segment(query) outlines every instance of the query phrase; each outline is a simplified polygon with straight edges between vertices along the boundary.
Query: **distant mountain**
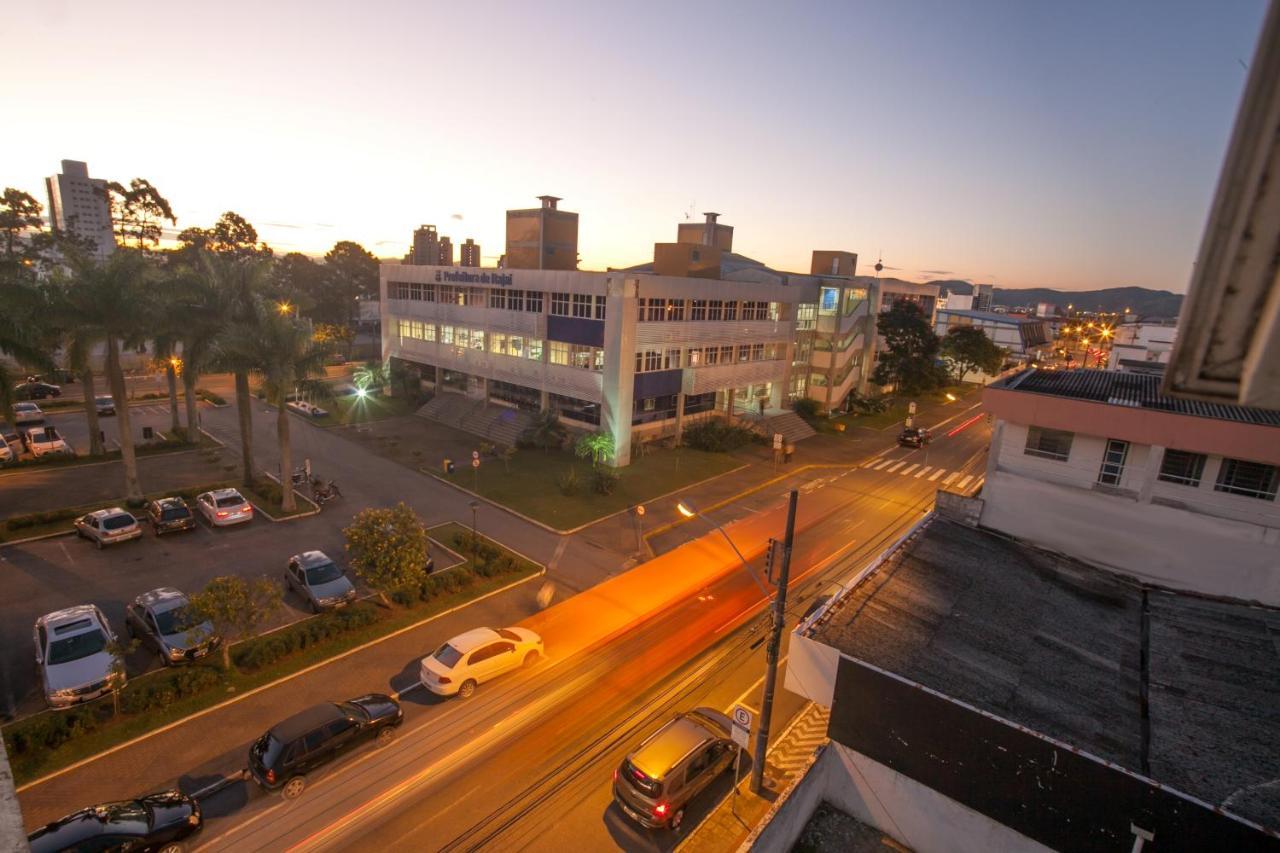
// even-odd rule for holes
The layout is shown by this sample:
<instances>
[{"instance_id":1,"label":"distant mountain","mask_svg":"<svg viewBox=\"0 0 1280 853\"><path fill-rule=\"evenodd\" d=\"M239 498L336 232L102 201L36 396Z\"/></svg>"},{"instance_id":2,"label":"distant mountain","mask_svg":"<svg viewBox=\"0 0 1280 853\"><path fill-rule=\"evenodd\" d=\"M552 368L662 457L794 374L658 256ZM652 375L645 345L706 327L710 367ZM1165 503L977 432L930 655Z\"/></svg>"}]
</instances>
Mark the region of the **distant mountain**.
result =
<instances>
[{"instance_id":1,"label":"distant mountain","mask_svg":"<svg viewBox=\"0 0 1280 853\"><path fill-rule=\"evenodd\" d=\"M1033 307L1040 302L1055 304L1065 311L1067 305L1073 305L1077 311L1123 312L1126 308L1141 317L1154 318L1178 318L1184 296L1172 292L1131 286L1089 291L1065 291L1046 288L995 289L994 302L1009 307L1028 306ZM950 280L931 281L944 291L965 294L972 293L974 285L968 281Z\"/></svg>"}]
</instances>

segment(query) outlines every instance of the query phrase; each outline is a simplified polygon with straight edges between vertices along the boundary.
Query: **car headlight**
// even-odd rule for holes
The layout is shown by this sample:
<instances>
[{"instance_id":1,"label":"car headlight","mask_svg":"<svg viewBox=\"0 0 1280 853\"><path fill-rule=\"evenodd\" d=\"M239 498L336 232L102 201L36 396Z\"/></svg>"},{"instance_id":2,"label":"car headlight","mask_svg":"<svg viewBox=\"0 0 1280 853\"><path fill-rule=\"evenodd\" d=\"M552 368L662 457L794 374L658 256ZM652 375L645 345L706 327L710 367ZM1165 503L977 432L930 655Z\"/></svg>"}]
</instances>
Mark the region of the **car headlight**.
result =
<instances>
[{"instance_id":1,"label":"car headlight","mask_svg":"<svg viewBox=\"0 0 1280 853\"><path fill-rule=\"evenodd\" d=\"M174 647L169 647L167 654L170 660L177 660L182 658L187 654L187 650Z\"/></svg>"},{"instance_id":2,"label":"car headlight","mask_svg":"<svg viewBox=\"0 0 1280 853\"><path fill-rule=\"evenodd\" d=\"M192 826L196 826L200 824L200 815L196 812L193 811L188 817L187 820L188 824Z\"/></svg>"}]
</instances>

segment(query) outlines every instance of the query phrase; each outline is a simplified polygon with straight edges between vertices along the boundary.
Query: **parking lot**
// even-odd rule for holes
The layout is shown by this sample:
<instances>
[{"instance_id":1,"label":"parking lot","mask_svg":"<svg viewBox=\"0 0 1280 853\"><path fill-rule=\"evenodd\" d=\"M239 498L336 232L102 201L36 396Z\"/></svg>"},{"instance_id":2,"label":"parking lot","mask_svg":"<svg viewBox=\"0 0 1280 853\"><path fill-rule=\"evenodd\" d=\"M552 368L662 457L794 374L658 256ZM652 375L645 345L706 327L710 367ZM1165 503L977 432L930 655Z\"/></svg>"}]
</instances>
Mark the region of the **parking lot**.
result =
<instances>
[{"instance_id":1,"label":"parking lot","mask_svg":"<svg viewBox=\"0 0 1280 853\"><path fill-rule=\"evenodd\" d=\"M90 441L86 415L82 410L46 412L43 422L18 424L16 430L21 433L29 429L54 426L62 438L81 456L89 452ZM143 429L150 427L156 436L169 429L171 422L168 405L164 400L143 404L136 404L130 407L131 428L136 444L144 444ZM99 416L99 428L104 435L105 447L109 450L117 449L119 445L119 419L114 415ZM38 406L41 401L35 401Z\"/></svg>"}]
</instances>

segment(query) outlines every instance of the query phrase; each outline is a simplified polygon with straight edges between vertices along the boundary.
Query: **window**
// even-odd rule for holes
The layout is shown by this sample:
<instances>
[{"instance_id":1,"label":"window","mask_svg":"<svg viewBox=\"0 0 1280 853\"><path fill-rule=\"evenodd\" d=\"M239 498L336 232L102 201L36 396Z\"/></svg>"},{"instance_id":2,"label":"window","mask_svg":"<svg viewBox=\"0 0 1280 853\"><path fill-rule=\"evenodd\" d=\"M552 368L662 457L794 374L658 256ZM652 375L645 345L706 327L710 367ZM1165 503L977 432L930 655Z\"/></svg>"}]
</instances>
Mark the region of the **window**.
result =
<instances>
[{"instance_id":1,"label":"window","mask_svg":"<svg viewBox=\"0 0 1280 853\"><path fill-rule=\"evenodd\" d=\"M726 345L719 347L719 359L721 364L729 364L733 362L734 349L733 345Z\"/></svg>"},{"instance_id":2,"label":"window","mask_svg":"<svg viewBox=\"0 0 1280 853\"><path fill-rule=\"evenodd\" d=\"M445 325L441 326L440 335L440 342L448 345L452 345L455 339L454 335L455 331L454 327Z\"/></svg>"},{"instance_id":3,"label":"window","mask_svg":"<svg viewBox=\"0 0 1280 853\"><path fill-rule=\"evenodd\" d=\"M677 348L665 350L663 369L678 369L681 365L681 350Z\"/></svg>"},{"instance_id":4,"label":"window","mask_svg":"<svg viewBox=\"0 0 1280 853\"><path fill-rule=\"evenodd\" d=\"M596 358L595 355L597 351L593 347L584 345L570 344L570 361L573 366L582 369L595 369Z\"/></svg>"},{"instance_id":5,"label":"window","mask_svg":"<svg viewBox=\"0 0 1280 853\"><path fill-rule=\"evenodd\" d=\"M606 297L602 295L596 295L595 300L594 319L599 320L606 320Z\"/></svg>"},{"instance_id":6,"label":"window","mask_svg":"<svg viewBox=\"0 0 1280 853\"><path fill-rule=\"evenodd\" d=\"M651 350L637 352L636 367L636 372L650 372L662 369L663 354L659 351Z\"/></svg>"},{"instance_id":7,"label":"window","mask_svg":"<svg viewBox=\"0 0 1280 853\"><path fill-rule=\"evenodd\" d=\"M719 363L719 348L714 346L708 347L703 351L703 362L708 365L715 365Z\"/></svg>"},{"instance_id":8,"label":"window","mask_svg":"<svg viewBox=\"0 0 1280 853\"><path fill-rule=\"evenodd\" d=\"M1032 426L1028 431L1025 454L1060 461L1066 461L1069 456L1073 437L1073 433L1065 431Z\"/></svg>"},{"instance_id":9,"label":"window","mask_svg":"<svg viewBox=\"0 0 1280 853\"><path fill-rule=\"evenodd\" d=\"M723 319L723 300L710 300L707 305L707 320L720 321Z\"/></svg>"},{"instance_id":10,"label":"window","mask_svg":"<svg viewBox=\"0 0 1280 853\"><path fill-rule=\"evenodd\" d=\"M505 354L507 349L507 334L499 332L490 332L490 350L492 353Z\"/></svg>"},{"instance_id":11,"label":"window","mask_svg":"<svg viewBox=\"0 0 1280 853\"><path fill-rule=\"evenodd\" d=\"M505 292L505 298L507 309L514 311L520 311L524 310L524 290L511 290Z\"/></svg>"},{"instance_id":12,"label":"window","mask_svg":"<svg viewBox=\"0 0 1280 853\"><path fill-rule=\"evenodd\" d=\"M549 344L549 357L550 363L560 365L569 365L569 344L552 340Z\"/></svg>"},{"instance_id":13,"label":"window","mask_svg":"<svg viewBox=\"0 0 1280 853\"><path fill-rule=\"evenodd\" d=\"M542 291L527 291L525 295L525 312L539 313L543 312L544 295Z\"/></svg>"},{"instance_id":14,"label":"window","mask_svg":"<svg viewBox=\"0 0 1280 853\"><path fill-rule=\"evenodd\" d=\"M724 313L723 317L725 321L733 322L737 320L738 316L738 301L726 301L724 304Z\"/></svg>"},{"instance_id":15,"label":"window","mask_svg":"<svg viewBox=\"0 0 1280 853\"><path fill-rule=\"evenodd\" d=\"M1127 456L1128 442L1117 440L1108 440L1098 478L1098 483L1111 486L1119 486Z\"/></svg>"},{"instance_id":16,"label":"window","mask_svg":"<svg viewBox=\"0 0 1280 853\"><path fill-rule=\"evenodd\" d=\"M507 293L498 289L494 289L490 291L488 304L490 308L506 310L507 306Z\"/></svg>"},{"instance_id":17,"label":"window","mask_svg":"<svg viewBox=\"0 0 1280 853\"><path fill-rule=\"evenodd\" d=\"M702 321L707 319L707 300L695 299L690 301L690 319L693 321Z\"/></svg>"},{"instance_id":18,"label":"window","mask_svg":"<svg viewBox=\"0 0 1280 853\"><path fill-rule=\"evenodd\" d=\"M797 305L796 312L796 328L799 330L810 330L815 328L816 320L816 304L808 303L802 303Z\"/></svg>"},{"instance_id":19,"label":"window","mask_svg":"<svg viewBox=\"0 0 1280 853\"><path fill-rule=\"evenodd\" d=\"M432 284L423 284L423 300L429 302L436 302L436 285Z\"/></svg>"},{"instance_id":20,"label":"window","mask_svg":"<svg viewBox=\"0 0 1280 853\"><path fill-rule=\"evenodd\" d=\"M409 300L422 301L422 283L415 282L410 284L409 289Z\"/></svg>"},{"instance_id":21,"label":"window","mask_svg":"<svg viewBox=\"0 0 1280 853\"><path fill-rule=\"evenodd\" d=\"M408 300L409 284L404 282L390 281L388 284L388 294L390 299L401 300Z\"/></svg>"},{"instance_id":22,"label":"window","mask_svg":"<svg viewBox=\"0 0 1280 853\"><path fill-rule=\"evenodd\" d=\"M572 316L576 318L591 318L593 300L591 295L587 294L572 294Z\"/></svg>"},{"instance_id":23,"label":"window","mask_svg":"<svg viewBox=\"0 0 1280 853\"><path fill-rule=\"evenodd\" d=\"M764 344L760 343L751 345L751 361L757 361L764 360Z\"/></svg>"},{"instance_id":24,"label":"window","mask_svg":"<svg viewBox=\"0 0 1280 853\"><path fill-rule=\"evenodd\" d=\"M1165 449L1158 480L1194 487L1198 487L1203 471L1206 459L1205 455L1174 449Z\"/></svg>"},{"instance_id":25,"label":"window","mask_svg":"<svg viewBox=\"0 0 1280 853\"><path fill-rule=\"evenodd\" d=\"M551 292L550 315L557 316L569 316L569 294L561 292Z\"/></svg>"},{"instance_id":26,"label":"window","mask_svg":"<svg viewBox=\"0 0 1280 853\"><path fill-rule=\"evenodd\" d=\"M450 285L438 285L438 301L442 303L453 303L457 301L457 287Z\"/></svg>"},{"instance_id":27,"label":"window","mask_svg":"<svg viewBox=\"0 0 1280 853\"><path fill-rule=\"evenodd\" d=\"M484 307L488 289L480 287L471 287L466 289L466 296L463 304L475 307Z\"/></svg>"},{"instance_id":28,"label":"window","mask_svg":"<svg viewBox=\"0 0 1280 853\"><path fill-rule=\"evenodd\" d=\"M1215 487L1217 491L1265 500L1275 500L1277 493L1277 466L1228 458L1224 458Z\"/></svg>"},{"instance_id":29,"label":"window","mask_svg":"<svg viewBox=\"0 0 1280 853\"><path fill-rule=\"evenodd\" d=\"M703 352L702 348L690 348L687 352L685 366L690 367L695 367L700 366L703 362Z\"/></svg>"},{"instance_id":30,"label":"window","mask_svg":"<svg viewBox=\"0 0 1280 853\"><path fill-rule=\"evenodd\" d=\"M822 287L820 293L820 299L818 309L818 313L822 316L832 316L836 314L839 306L839 289L832 287Z\"/></svg>"},{"instance_id":31,"label":"window","mask_svg":"<svg viewBox=\"0 0 1280 853\"><path fill-rule=\"evenodd\" d=\"M543 357L543 351L544 345L542 340L538 339L529 339L526 343L525 357L535 361L542 361Z\"/></svg>"},{"instance_id":32,"label":"window","mask_svg":"<svg viewBox=\"0 0 1280 853\"><path fill-rule=\"evenodd\" d=\"M666 320L679 322L684 320L685 306L685 300L681 299L668 299L666 302Z\"/></svg>"}]
</instances>

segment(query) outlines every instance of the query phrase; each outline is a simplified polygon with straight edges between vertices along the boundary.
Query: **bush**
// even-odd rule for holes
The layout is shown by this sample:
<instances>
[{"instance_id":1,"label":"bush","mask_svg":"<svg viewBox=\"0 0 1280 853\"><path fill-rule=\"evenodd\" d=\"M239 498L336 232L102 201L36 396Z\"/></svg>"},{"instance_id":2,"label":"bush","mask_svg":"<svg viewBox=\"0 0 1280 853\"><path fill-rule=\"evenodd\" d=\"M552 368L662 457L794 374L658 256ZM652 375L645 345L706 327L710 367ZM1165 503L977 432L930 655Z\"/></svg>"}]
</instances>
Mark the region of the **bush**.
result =
<instances>
[{"instance_id":1,"label":"bush","mask_svg":"<svg viewBox=\"0 0 1280 853\"><path fill-rule=\"evenodd\" d=\"M204 692L220 685L221 677L219 670L210 666L191 666L167 671L140 681L130 682L121 693L120 702L121 711L127 714L139 713L168 706L178 700Z\"/></svg>"},{"instance_id":2,"label":"bush","mask_svg":"<svg viewBox=\"0 0 1280 853\"><path fill-rule=\"evenodd\" d=\"M594 493L607 496L611 494L618 484L620 477L615 471L604 468L598 468L593 470L591 484Z\"/></svg>"},{"instance_id":3,"label":"bush","mask_svg":"<svg viewBox=\"0 0 1280 853\"><path fill-rule=\"evenodd\" d=\"M226 400L222 396L203 388L197 388L195 392L197 397L218 406L226 405Z\"/></svg>"},{"instance_id":4,"label":"bush","mask_svg":"<svg viewBox=\"0 0 1280 853\"><path fill-rule=\"evenodd\" d=\"M6 530L15 531L62 521L75 519L85 511L77 509L61 509L11 517L6 522Z\"/></svg>"},{"instance_id":5,"label":"bush","mask_svg":"<svg viewBox=\"0 0 1280 853\"><path fill-rule=\"evenodd\" d=\"M39 714L5 727L5 742L10 755L16 756L53 750L73 739L93 732L110 717L110 703L92 703L64 710Z\"/></svg>"},{"instance_id":6,"label":"bush","mask_svg":"<svg viewBox=\"0 0 1280 853\"><path fill-rule=\"evenodd\" d=\"M808 421L812 421L818 417L820 407L818 401L811 398L798 398L793 404L793 409L796 414Z\"/></svg>"},{"instance_id":7,"label":"bush","mask_svg":"<svg viewBox=\"0 0 1280 853\"><path fill-rule=\"evenodd\" d=\"M690 447L709 452L729 452L740 448L752 442L755 435L749 430L739 426L730 425L720 420L705 420L688 428L684 432L683 443Z\"/></svg>"},{"instance_id":8,"label":"bush","mask_svg":"<svg viewBox=\"0 0 1280 853\"><path fill-rule=\"evenodd\" d=\"M578 491L580 483L579 475L574 467L570 466L565 473L557 476L556 481L557 486L562 495L567 496L572 496Z\"/></svg>"},{"instance_id":9,"label":"bush","mask_svg":"<svg viewBox=\"0 0 1280 853\"><path fill-rule=\"evenodd\" d=\"M232 653L232 660L239 669L249 672L266 667L290 655L329 641L374 623L380 614L372 607L362 602L339 610L330 611L271 633L237 644Z\"/></svg>"},{"instance_id":10,"label":"bush","mask_svg":"<svg viewBox=\"0 0 1280 853\"><path fill-rule=\"evenodd\" d=\"M868 397L862 396L855 392L851 392L845 400L845 410L851 412L862 414L876 414L886 411L889 405L887 397Z\"/></svg>"}]
</instances>

